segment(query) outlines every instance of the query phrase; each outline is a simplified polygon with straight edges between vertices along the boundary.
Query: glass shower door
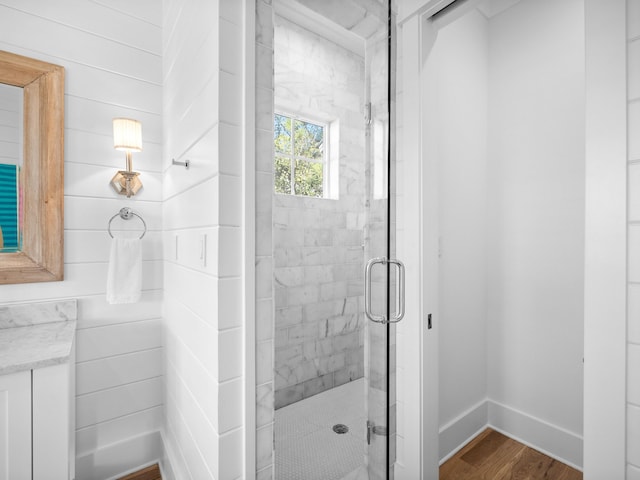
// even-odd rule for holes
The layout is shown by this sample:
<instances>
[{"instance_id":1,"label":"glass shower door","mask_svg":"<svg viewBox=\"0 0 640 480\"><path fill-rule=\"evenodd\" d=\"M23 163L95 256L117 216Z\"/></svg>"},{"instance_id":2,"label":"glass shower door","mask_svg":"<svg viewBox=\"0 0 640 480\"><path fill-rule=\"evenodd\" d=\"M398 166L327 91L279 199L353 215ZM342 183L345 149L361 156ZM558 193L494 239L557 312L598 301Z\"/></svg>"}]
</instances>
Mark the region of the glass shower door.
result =
<instances>
[{"instance_id":1,"label":"glass shower door","mask_svg":"<svg viewBox=\"0 0 640 480\"><path fill-rule=\"evenodd\" d=\"M400 287L400 264L388 260L394 258L392 168L393 134L391 56L389 29L389 0L345 0L337 3L323 0L274 0L274 77L272 237L273 241L274 373L274 471L276 479L337 480L385 480L392 477L395 428L394 328L391 322L400 317L396 304Z\"/></svg>"},{"instance_id":2,"label":"glass shower door","mask_svg":"<svg viewBox=\"0 0 640 480\"><path fill-rule=\"evenodd\" d=\"M366 108L367 160L366 172L367 180L365 247L365 312L367 317L365 327L365 369L367 428L366 462L369 480L380 480L393 478L393 465L395 459L395 324L403 318L404 265L395 259L394 184L394 140L393 127L394 57L395 53L392 8L388 1L383 2L385 27L367 40L365 59L367 86L366 97L368 101Z\"/></svg>"}]
</instances>

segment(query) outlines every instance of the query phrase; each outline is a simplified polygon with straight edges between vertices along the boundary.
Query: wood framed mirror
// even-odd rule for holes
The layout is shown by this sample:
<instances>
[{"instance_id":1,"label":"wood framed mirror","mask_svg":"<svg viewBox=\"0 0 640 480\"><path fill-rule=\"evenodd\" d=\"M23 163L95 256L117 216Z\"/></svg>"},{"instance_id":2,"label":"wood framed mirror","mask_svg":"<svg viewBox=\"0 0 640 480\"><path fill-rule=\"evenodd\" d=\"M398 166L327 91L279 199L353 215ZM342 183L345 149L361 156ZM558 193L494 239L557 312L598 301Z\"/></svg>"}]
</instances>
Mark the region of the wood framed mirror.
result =
<instances>
[{"instance_id":1,"label":"wood framed mirror","mask_svg":"<svg viewBox=\"0 0 640 480\"><path fill-rule=\"evenodd\" d=\"M0 83L23 88L22 165L18 173L19 230L20 241L14 252L0 252L0 284L58 281L63 279L64 265L63 259L64 159L64 67L4 51L0 51Z\"/></svg>"}]
</instances>

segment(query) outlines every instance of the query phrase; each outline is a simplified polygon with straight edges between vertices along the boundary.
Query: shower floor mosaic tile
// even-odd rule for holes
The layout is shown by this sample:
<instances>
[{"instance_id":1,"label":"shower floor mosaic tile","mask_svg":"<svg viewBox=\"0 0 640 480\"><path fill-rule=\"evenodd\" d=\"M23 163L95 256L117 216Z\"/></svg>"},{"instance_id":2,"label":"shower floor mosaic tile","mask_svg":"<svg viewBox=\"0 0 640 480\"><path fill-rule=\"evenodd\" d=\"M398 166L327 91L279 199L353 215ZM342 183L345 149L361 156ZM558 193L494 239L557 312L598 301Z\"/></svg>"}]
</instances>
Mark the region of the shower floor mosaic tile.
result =
<instances>
[{"instance_id":1,"label":"shower floor mosaic tile","mask_svg":"<svg viewBox=\"0 0 640 480\"><path fill-rule=\"evenodd\" d=\"M364 380L359 379L279 409L275 413L275 480L324 480L367 479L366 472L360 467L364 464L365 441ZM335 424L343 424L349 427L348 433L338 434L332 430Z\"/></svg>"}]
</instances>

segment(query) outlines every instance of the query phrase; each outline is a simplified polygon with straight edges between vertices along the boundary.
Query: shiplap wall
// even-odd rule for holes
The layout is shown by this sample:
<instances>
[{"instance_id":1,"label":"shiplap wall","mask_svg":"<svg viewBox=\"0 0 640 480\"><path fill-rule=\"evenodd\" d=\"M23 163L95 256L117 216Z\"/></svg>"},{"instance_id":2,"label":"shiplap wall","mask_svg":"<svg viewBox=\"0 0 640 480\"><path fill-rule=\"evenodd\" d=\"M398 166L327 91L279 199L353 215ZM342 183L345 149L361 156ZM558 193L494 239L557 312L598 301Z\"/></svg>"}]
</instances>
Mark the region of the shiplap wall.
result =
<instances>
[{"instance_id":1,"label":"shiplap wall","mask_svg":"<svg viewBox=\"0 0 640 480\"><path fill-rule=\"evenodd\" d=\"M62 298L78 298L77 367L77 479L103 479L117 475L161 456L160 430L163 415L160 311L162 282L161 241L161 68L161 2L157 0L60 0L55 2L0 0L0 49L65 66L65 280L61 282L0 286L0 303L23 302ZM132 305L108 305L104 299L110 240L107 231L108 219L124 206L131 206L146 220L149 230L143 241L143 296L139 303ZM139 119L143 125L143 152L134 155L134 168L141 173L144 189L131 200L117 195L108 184L116 170L124 168L124 154L112 148L112 119L117 116L128 116ZM140 224L123 225L118 218L113 227L140 228Z\"/></svg>"},{"instance_id":2,"label":"shiplap wall","mask_svg":"<svg viewBox=\"0 0 640 480\"><path fill-rule=\"evenodd\" d=\"M638 253L640 246L640 0L627 0L627 17L628 91L628 180L629 210L628 215L629 227L628 260L629 264L628 277L628 334L627 437L627 480L640 480L640 257Z\"/></svg>"},{"instance_id":3,"label":"shiplap wall","mask_svg":"<svg viewBox=\"0 0 640 480\"><path fill-rule=\"evenodd\" d=\"M166 358L166 409L165 442L167 457L177 479L238 479L243 469L243 436L241 292L241 206L242 38L243 2L232 0L199 1L183 0L165 0L163 8L163 59L164 163L163 172L164 268L164 335ZM189 169L171 165L171 158L192 161Z\"/></svg>"}]
</instances>

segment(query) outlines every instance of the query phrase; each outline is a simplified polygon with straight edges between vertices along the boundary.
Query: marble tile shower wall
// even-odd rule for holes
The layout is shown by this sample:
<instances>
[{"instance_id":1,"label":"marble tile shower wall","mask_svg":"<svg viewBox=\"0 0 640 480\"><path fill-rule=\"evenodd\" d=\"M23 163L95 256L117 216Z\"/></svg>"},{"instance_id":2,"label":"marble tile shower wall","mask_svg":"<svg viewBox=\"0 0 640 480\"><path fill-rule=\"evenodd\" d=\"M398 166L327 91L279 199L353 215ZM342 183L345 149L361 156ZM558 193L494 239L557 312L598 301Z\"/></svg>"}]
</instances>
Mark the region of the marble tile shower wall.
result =
<instances>
[{"instance_id":1,"label":"marble tile shower wall","mask_svg":"<svg viewBox=\"0 0 640 480\"><path fill-rule=\"evenodd\" d=\"M273 365L274 347L273 264L272 229L273 207L272 203L273 179L273 105L274 101L273 48L274 34L272 0L257 0L256 5L256 111L256 132L255 139L256 155L255 174L256 188L255 211L256 282L255 286L256 312L256 449L256 480L271 480L273 476L274 440L274 369Z\"/></svg>"},{"instance_id":2,"label":"marble tile shower wall","mask_svg":"<svg viewBox=\"0 0 640 480\"><path fill-rule=\"evenodd\" d=\"M330 142L339 141L339 199L322 199L274 194L273 221L275 320L275 407L278 408L363 376L364 365L363 344L363 231L365 219L365 155L363 111L364 97L364 59L353 53L276 15L275 20L275 110L339 124L338 139L331 137Z\"/></svg>"}]
</instances>

